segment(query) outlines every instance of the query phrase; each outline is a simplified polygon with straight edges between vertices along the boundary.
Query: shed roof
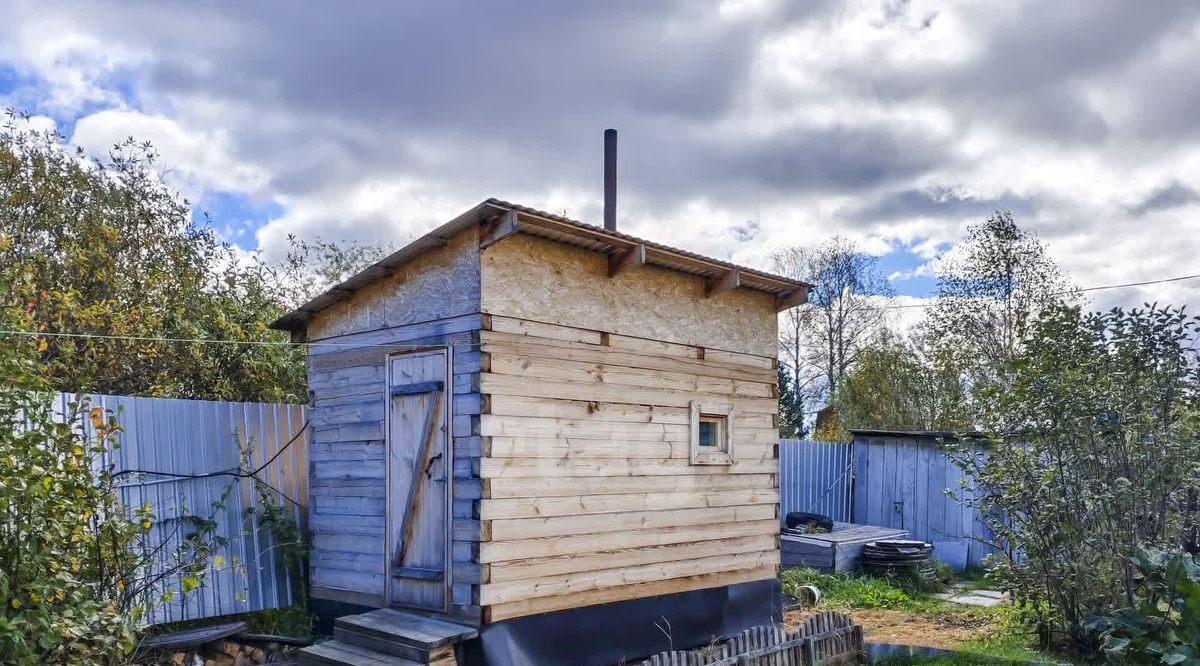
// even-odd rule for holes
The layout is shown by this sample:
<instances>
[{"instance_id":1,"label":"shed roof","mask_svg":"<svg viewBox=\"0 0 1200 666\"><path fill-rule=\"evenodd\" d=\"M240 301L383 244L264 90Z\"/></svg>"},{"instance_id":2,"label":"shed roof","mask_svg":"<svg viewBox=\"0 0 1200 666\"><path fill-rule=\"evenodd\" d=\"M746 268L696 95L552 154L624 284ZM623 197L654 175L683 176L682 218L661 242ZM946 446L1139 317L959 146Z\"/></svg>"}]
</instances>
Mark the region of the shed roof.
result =
<instances>
[{"instance_id":1,"label":"shed roof","mask_svg":"<svg viewBox=\"0 0 1200 666\"><path fill-rule=\"evenodd\" d=\"M450 238L474 225L483 225L479 244L484 247L514 233L524 233L609 255L610 273L626 265L644 263L698 276L707 280L711 288L743 287L775 295L777 309L785 309L805 302L810 284L700 255L588 224L550 213L492 198L485 201L300 306L271 324L272 329L299 331L319 312L381 278L385 277L425 252L445 246Z\"/></svg>"},{"instance_id":2,"label":"shed roof","mask_svg":"<svg viewBox=\"0 0 1200 666\"><path fill-rule=\"evenodd\" d=\"M912 430L864 429L849 429L850 434L854 436L907 438L936 440L987 439L987 434L976 431L961 432Z\"/></svg>"}]
</instances>

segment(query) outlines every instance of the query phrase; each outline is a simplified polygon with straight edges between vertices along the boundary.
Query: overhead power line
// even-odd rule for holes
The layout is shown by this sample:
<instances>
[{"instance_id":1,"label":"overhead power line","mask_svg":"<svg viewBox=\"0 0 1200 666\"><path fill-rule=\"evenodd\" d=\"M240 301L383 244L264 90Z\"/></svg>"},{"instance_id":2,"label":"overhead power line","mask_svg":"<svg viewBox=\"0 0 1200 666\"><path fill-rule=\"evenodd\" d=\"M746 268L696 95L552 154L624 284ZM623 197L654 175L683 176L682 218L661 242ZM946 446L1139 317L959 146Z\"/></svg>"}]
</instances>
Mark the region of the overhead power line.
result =
<instances>
[{"instance_id":1,"label":"overhead power line","mask_svg":"<svg viewBox=\"0 0 1200 666\"><path fill-rule=\"evenodd\" d=\"M1151 285L1183 281L1195 279L1200 279L1200 274L1195 274L1154 280L1088 287L1050 293L1054 296L1076 293L1099 291ZM880 310L890 310L932 307L935 303L930 302L926 303L918 303L882 306L863 309Z\"/></svg>"},{"instance_id":2,"label":"overhead power line","mask_svg":"<svg viewBox=\"0 0 1200 666\"><path fill-rule=\"evenodd\" d=\"M1164 279L1102 286L1082 288L1075 291L1086 292L1112 289L1141 286L1182 281L1200 278L1200 274L1195 274Z\"/></svg>"},{"instance_id":3,"label":"overhead power line","mask_svg":"<svg viewBox=\"0 0 1200 666\"><path fill-rule=\"evenodd\" d=\"M429 347L426 345L410 345L391 343L366 343L319 341L315 342L302 342L255 340L242 340L137 336L64 332L43 332L0 329L0 335L8 335L38 338L47 337L82 339L96 339L135 342L158 342L263 346L343 347L349 348L384 347L399 349L416 349ZM458 347L469 346L477 346L481 343L470 343L462 342L449 345Z\"/></svg>"},{"instance_id":4,"label":"overhead power line","mask_svg":"<svg viewBox=\"0 0 1200 666\"><path fill-rule=\"evenodd\" d=\"M307 342L274 341L262 340L241 340L118 335L66 332L43 332L0 329L0 335L7 335L39 338L48 337L109 340L135 342L180 343L197 344L222 344L260 346L291 346L356 348L383 347L395 349L418 349L425 348L429 345L411 345L388 343L366 343L325 341ZM1058 295L1135 287L1200 279L1200 273L1161 279L1088 287L1051 293L1051 295ZM881 306L863 309L882 310L891 310L932 307L935 303L930 302ZM483 343L465 342L455 342L448 345L454 347L478 347Z\"/></svg>"}]
</instances>

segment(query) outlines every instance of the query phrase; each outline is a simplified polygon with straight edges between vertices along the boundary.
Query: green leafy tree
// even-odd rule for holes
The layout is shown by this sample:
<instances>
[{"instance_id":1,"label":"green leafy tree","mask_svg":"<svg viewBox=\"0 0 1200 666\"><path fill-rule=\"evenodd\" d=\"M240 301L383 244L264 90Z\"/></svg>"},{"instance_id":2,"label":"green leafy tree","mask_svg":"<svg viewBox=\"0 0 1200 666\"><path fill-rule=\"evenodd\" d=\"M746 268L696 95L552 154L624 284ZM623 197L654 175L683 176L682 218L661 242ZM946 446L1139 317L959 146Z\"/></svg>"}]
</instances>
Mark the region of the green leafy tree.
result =
<instances>
[{"instance_id":1,"label":"green leafy tree","mask_svg":"<svg viewBox=\"0 0 1200 666\"><path fill-rule=\"evenodd\" d=\"M1045 247L1033 233L1021 228L1008 211L997 211L985 221L971 228L966 239L936 265L938 283L936 304L929 311L924 327L939 354L963 370L963 380L973 391L988 385L1003 384L1011 363L1020 350L1032 324L1042 312L1074 299L1074 288L1047 253Z\"/></svg>"},{"instance_id":2,"label":"green leafy tree","mask_svg":"<svg viewBox=\"0 0 1200 666\"><path fill-rule=\"evenodd\" d=\"M948 431L962 429L970 425L964 418L962 387L957 369L923 343L919 337L914 341L906 341L885 330L874 343L861 354L856 365L844 379L837 403L840 424L846 429L935 430Z\"/></svg>"},{"instance_id":3,"label":"green leafy tree","mask_svg":"<svg viewBox=\"0 0 1200 666\"><path fill-rule=\"evenodd\" d=\"M1154 307L1089 314L1064 306L1043 313L1015 354L1006 386L991 385L981 393L982 424L987 434L986 456L966 447L955 454L970 481L973 497L1003 553L990 562L992 573L1035 615L1045 640L1087 655L1096 648L1095 635L1087 628L1087 618L1134 606L1146 590L1133 558L1144 549L1178 552L1195 547L1196 500L1200 487L1200 365L1192 342L1200 332L1197 321L1178 309Z\"/></svg>"},{"instance_id":4,"label":"green leafy tree","mask_svg":"<svg viewBox=\"0 0 1200 666\"><path fill-rule=\"evenodd\" d=\"M33 131L12 111L0 127L0 271L11 284L25 287L32 328L46 335L39 359L55 390L225 400L306 401L304 349L285 345L287 337L267 325L290 307L380 256L381 251L372 247L292 239L284 261L275 265L222 242L209 225L194 223L190 204L162 182L153 146L129 139L115 146L105 160L92 159L68 145L58 133ZM232 341L215 345L204 340Z\"/></svg>"},{"instance_id":5,"label":"green leafy tree","mask_svg":"<svg viewBox=\"0 0 1200 666\"><path fill-rule=\"evenodd\" d=\"M807 430L804 420L804 408L802 396L795 386L792 374L781 364L778 369L779 431L780 437L798 439L806 436Z\"/></svg>"},{"instance_id":6,"label":"green leafy tree","mask_svg":"<svg viewBox=\"0 0 1200 666\"><path fill-rule=\"evenodd\" d=\"M71 427L56 422L51 411L50 386L38 363L38 339L0 338L0 455L0 654L8 664L113 663L132 647L131 621L119 562L144 529L136 517L129 517L118 507L110 479L97 476L91 461L103 449L115 425L102 416L97 419L97 436L90 441ZM14 301L14 284L0 276L0 327L25 326L31 319Z\"/></svg>"}]
</instances>

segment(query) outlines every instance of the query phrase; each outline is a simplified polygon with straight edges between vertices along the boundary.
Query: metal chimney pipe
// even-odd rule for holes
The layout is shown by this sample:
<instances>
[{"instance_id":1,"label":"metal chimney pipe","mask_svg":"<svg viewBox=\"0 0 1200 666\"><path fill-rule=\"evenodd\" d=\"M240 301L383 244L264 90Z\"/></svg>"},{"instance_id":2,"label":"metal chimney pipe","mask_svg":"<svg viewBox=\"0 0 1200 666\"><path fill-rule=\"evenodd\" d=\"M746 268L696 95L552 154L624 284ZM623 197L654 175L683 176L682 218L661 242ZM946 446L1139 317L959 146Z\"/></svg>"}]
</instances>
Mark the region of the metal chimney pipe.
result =
<instances>
[{"instance_id":1,"label":"metal chimney pipe","mask_svg":"<svg viewBox=\"0 0 1200 666\"><path fill-rule=\"evenodd\" d=\"M605 129L604 134L604 229L615 232L617 228L616 215L617 160L617 129Z\"/></svg>"}]
</instances>

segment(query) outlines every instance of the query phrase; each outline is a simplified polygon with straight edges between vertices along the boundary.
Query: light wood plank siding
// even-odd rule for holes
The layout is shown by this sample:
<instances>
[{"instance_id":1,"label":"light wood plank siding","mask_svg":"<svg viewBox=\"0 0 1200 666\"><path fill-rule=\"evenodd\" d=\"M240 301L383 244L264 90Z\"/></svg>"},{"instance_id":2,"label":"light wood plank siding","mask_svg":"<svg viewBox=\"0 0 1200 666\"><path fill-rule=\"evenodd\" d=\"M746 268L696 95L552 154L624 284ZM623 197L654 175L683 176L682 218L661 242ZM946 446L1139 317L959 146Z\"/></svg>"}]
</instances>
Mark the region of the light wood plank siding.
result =
<instances>
[{"instance_id":1,"label":"light wood plank siding","mask_svg":"<svg viewBox=\"0 0 1200 666\"><path fill-rule=\"evenodd\" d=\"M480 419L482 498L480 505L481 604L489 621L568 608L774 577L779 562L776 370L773 359L731 350L715 355L700 347L501 316L493 313L483 319L480 389L484 397ZM735 463L730 466L689 464L689 403L693 400L734 405Z\"/></svg>"}]
</instances>

